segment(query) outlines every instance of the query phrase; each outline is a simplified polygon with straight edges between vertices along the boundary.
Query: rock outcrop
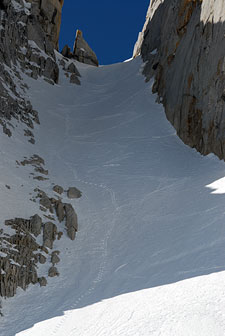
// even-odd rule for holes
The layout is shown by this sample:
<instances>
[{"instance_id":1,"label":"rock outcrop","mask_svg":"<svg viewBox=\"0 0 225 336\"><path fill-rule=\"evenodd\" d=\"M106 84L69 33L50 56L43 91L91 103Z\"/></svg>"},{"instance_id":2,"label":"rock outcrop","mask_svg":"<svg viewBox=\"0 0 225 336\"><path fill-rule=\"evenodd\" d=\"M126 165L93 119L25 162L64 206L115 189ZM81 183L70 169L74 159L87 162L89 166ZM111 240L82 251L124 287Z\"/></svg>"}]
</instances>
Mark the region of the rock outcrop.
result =
<instances>
[{"instance_id":1,"label":"rock outcrop","mask_svg":"<svg viewBox=\"0 0 225 336\"><path fill-rule=\"evenodd\" d=\"M61 239L63 232L59 231L59 227L54 222L44 222L39 215L36 214L29 219L17 218L5 221L5 225L15 232L10 235L5 233L3 229L0 230L0 297L10 297L14 296L18 287L20 287L25 290L29 284L34 284L38 283L42 286L46 286L47 280L38 274L37 269L38 263L43 264L47 263L47 256L54 246L54 242ZM77 215L72 205L68 203L63 203L59 200L53 198L49 198L45 192L37 190L38 194L37 197L40 198L40 204L52 213L54 208L60 224L65 218L65 229L69 238L74 241L78 228L78 224ZM55 267L60 261L59 255L61 251L52 251L51 256L51 266L48 273L49 277L59 276L59 273ZM64 188L57 185L57 191L59 186L61 191ZM38 237L39 244L35 239Z\"/></svg>"},{"instance_id":2,"label":"rock outcrop","mask_svg":"<svg viewBox=\"0 0 225 336\"><path fill-rule=\"evenodd\" d=\"M18 123L22 123L25 128L21 134L17 131L18 137L26 137L31 144L36 145L33 130L36 124L40 124L38 112L34 110L28 99L27 91L28 87L24 80L28 76L34 79L41 77L50 84L54 85L59 80L59 64L72 83L80 84L79 78L80 74L76 68L74 60L68 60L57 54L63 0L0 0L0 124L5 135L10 138ZM27 188L31 185L31 190L27 189L25 194L28 198L27 209L32 201L38 212L29 218L14 218L0 223L0 297L13 297L19 287L25 290L30 284L47 285L47 278L40 274L39 264L47 264L49 277L60 276L56 266L60 261L59 255L61 251L53 251L56 240L60 240L65 232L70 239L74 240L78 227L77 215L72 205L62 203L64 189L51 181L48 181L50 186L54 186L52 191L48 186L43 187L44 191L39 188L39 183L43 183L47 180L51 180L49 172L45 167L45 160L37 154L28 153L21 161L15 159L15 165L18 170L23 169L23 178L27 184ZM81 192L77 188L72 188L71 198L81 196ZM22 141L14 137L7 141ZM34 182L36 187L29 183L29 177ZM4 184L8 191L12 188L8 185ZM10 203L6 205L10 212Z\"/></svg>"},{"instance_id":3,"label":"rock outcrop","mask_svg":"<svg viewBox=\"0 0 225 336\"><path fill-rule=\"evenodd\" d=\"M152 0L149 8L145 25L143 31L140 35L134 51L134 57L141 54L145 63L144 73L147 80L154 77L153 92L158 93L159 101L164 105L167 118L175 128L180 138L188 145L195 148L204 155L214 153L221 159L225 159L225 37L225 4L223 0L212 1L208 0Z\"/></svg>"},{"instance_id":4,"label":"rock outcrop","mask_svg":"<svg viewBox=\"0 0 225 336\"><path fill-rule=\"evenodd\" d=\"M36 241L33 235L38 236L40 235L42 228L42 223L41 219L37 214L29 219L17 218L13 220L6 220L5 225L10 227L16 232L12 235L4 234L2 230L0 237L0 296L5 297L11 297L15 295L17 287L20 287L25 290L30 283L34 284L39 282L37 271L37 265L42 255L42 248Z\"/></svg>"},{"instance_id":5,"label":"rock outcrop","mask_svg":"<svg viewBox=\"0 0 225 336\"><path fill-rule=\"evenodd\" d=\"M70 187L67 192L67 195L69 199L73 199L80 198L82 195L81 191L75 187Z\"/></svg>"},{"instance_id":6,"label":"rock outcrop","mask_svg":"<svg viewBox=\"0 0 225 336\"><path fill-rule=\"evenodd\" d=\"M71 204L64 204L65 210L66 224L67 230L67 234L70 239L73 240L75 239L76 233L78 230L78 226L77 215L73 208Z\"/></svg>"},{"instance_id":7,"label":"rock outcrop","mask_svg":"<svg viewBox=\"0 0 225 336\"><path fill-rule=\"evenodd\" d=\"M63 6L64 0L26 0L31 3L32 7L32 13L39 18L39 21L48 40L48 41L52 42L53 46L57 51L58 49L58 45L61 23L62 8Z\"/></svg>"},{"instance_id":8,"label":"rock outcrop","mask_svg":"<svg viewBox=\"0 0 225 336\"><path fill-rule=\"evenodd\" d=\"M34 111L30 103L21 93L26 91L26 88L21 77L22 72L35 79L41 76L50 83L53 84L58 82L59 72L54 49L58 49L58 42L60 27L63 0L2 0L0 8L0 93L1 97L0 102L0 123L4 132L7 136L11 136L13 131L12 123L10 123L12 118L24 123L29 128L25 130L25 135L29 137L29 140L33 145L35 142L32 131L34 127L34 123L39 123L38 118L37 111Z\"/></svg>"},{"instance_id":9,"label":"rock outcrop","mask_svg":"<svg viewBox=\"0 0 225 336\"><path fill-rule=\"evenodd\" d=\"M86 41L84 40L82 32L79 30L77 30L76 34L76 38L75 40L73 54L75 59L82 63L89 64L94 66L98 66L99 65L97 57L93 50L90 47Z\"/></svg>"},{"instance_id":10,"label":"rock outcrop","mask_svg":"<svg viewBox=\"0 0 225 336\"><path fill-rule=\"evenodd\" d=\"M97 57L95 53L90 47L83 37L83 35L82 31L78 30L77 29L76 35L73 52L71 52L70 46L66 45L65 45L61 53L65 57L71 59L71 58L83 63L95 66L99 66L99 63Z\"/></svg>"}]
</instances>

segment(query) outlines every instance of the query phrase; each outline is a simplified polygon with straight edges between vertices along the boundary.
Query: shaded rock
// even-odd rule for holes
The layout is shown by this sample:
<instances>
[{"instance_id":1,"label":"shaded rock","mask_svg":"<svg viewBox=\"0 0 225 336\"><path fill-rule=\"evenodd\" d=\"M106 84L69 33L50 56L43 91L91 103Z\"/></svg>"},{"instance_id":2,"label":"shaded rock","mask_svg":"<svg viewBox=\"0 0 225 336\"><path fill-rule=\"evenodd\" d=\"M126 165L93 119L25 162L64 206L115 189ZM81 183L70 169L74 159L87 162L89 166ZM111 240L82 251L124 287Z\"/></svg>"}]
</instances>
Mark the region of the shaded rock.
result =
<instances>
[{"instance_id":1,"label":"shaded rock","mask_svg":"<svg viewBox=\"0 0 225 336\"><path fill-rule=\"evenodd\" d=\"M25 129L24 132L24 136L30 137L34 137L34 136L33 132L28 129Z\"/></svg>"},{"instance_id":2,"label":"shaded rock","mask_svg":"<svg viewBox=\"0 0 225 336\"><path fill-rule=\"evenodd\" d=\"M39 254L38 258L39 256L39 260L40 264L45 264L47 259L46 258L44 255L40 254Z\"/></svg>"},{"instance_id":3,"label":"shaded rock","mask_svg":"<svg viewBox=\"0 0 225 336\"><path fill-rule=\"evenodd\" d=\"M59 273L56 267L52 266L49 270L48 272L48 276L51 277L59 276Z\"/></svg>"},{"instance_id":4,"label":"shaded rock","mask_svg":"<svg viewBox=\"0 0 225 336\"><path fill-rule=\"evenodd\" d=\"M32 220L21 218L10 219L5 221L5 225L8 226L15 230L15 234L10 235L8 234L3 235L3 231L1 232L0 243L1 251L3 255L0 259L0 267L1 271L0 280L0 296L7 297L11 297L15 295L17 287L20 287L25 290L30 283L34 284L38 282L38 278L36 268L37 263L39 262L38 251L40 251L40 247L31 233L34 228L34 232L39 233L39 225L32 225Z\"/></svg>"},{"instance_id":5,"label":"shaded rock","mask_svg":"<svg viewBox=\"0 0 225 336\"><path fill-rule=\"evenodd\" d=\"M6 220L5 223L6 226L10 226L14 229L20 231L22 231L26 233L31 233L35 235L37 237L41 232L42 225L42 221L40 217L37 215L35 215L29 220L22 218L17 218L10 220Z\"/></svg>"},{"instance_id":6,"label":"shaded rock","mask_svg":"<svg viewBox=\"0 0 225 336\"><path fill-rule=\"evenodd\" d=\"M53 191L54 191L59 194L61 195L63 192L64 191L62 187L58 185L56 185L53 187Z\"/></svg>"},{"instance_id":7,"label":"shaded rock","mask_svg":"<svg viewBox=\"0 0 225 336\"><path fill-rule=\"evenodd\" d=\"M48 170L46 170L42 167L35 167L34 171L35 169L35 171L40 173L44 175L48 175Z\"/></svg>"},{"instance_id":8,"label":"shaded rock","mask_svg":"<svg viewBox=\"0 0 225 336\"><path fill-rule=\"evenodd\" d=\"M145 63L144 72L147 81L154 77L153 92L158 94L159 100L164 105L167 118L175 128L179 137L188 145L195 148L204 155L214 153L221 159L225 159L225 106L224 102L225 82L225 41L224 37L225 27L225 21L224 0L219 0L215 2L208 0L195 0L191 1L183 0L153 0L150 4L145 25L134 50L134 57L141 54Z\"/></svg>"},{"instance_id":9,"label":"shaded rock","mask_svg":"<svg viewBox=\"0 0 225 336\"><path fill-rule=\"evenodd\" d=\"M31 227L31 231L36 237L41 234L42 224L42 219L37 214L32 217L31 218L30 223Z\"/></svg>"},{"instance_id":10,"label":"shaded rock","mask_svg":"<svg viewBox=\"0 0 225 336\"><path fill-rule=\"evenodd\" d=\"M49 178L45 178L42 176L37 176L33 177L34 180L43 181L49 180Z\"/></svg>"},{"instance_id":11,"label":"shaded rock","mask_svg":"<svg viewBox=\"0 0 225 336\"><path fill-rule=\"evenodd\" d=\"M65 71L65 67L66 63L64 59L62 59L62 61L61 59L59 63L61 67L62 66Z\"/></svg>"},{"instance_id":12,"label":"shaded rock","mask_svg":"<svg viewBox=\"0 0 225 336\"><path fill-rule=\"evenodd\" d=\"M59 200L53 197L51 197L50 200L53 206L55 206L59 201Z\"/></svg>"},{"instance_id":13,"label":"shaded rock","mask_svg":"<svg viewBox=\"0 0 225 336\"><path fill-rule=\"evenodd\" d=\"M67 194L68 198L72 199L79 198L83 195L82 194L80 190L75 187L70 187L67 192Z\"/></svg>"},{"instance_id":14,"label":"shaded rock","mask_svg":"<svg viewBox=\"0 0 225 336\"><path fill-rule=\"evenodd\" d=\"M12 135L12 133L10 129L5 126L3 126L3 132L9 137L13 136Z\"/></svg>"},{"instance_id":15,"label":"shaded rock","mask_svg":"<svg viewBox=\"0 0 225 336\"><path fill-rule=\"evenodd\" d=\"M76 37L74 46L73 57L78 61L87 64L95 66L98 66L99 64L97 57L93 50L89 47L88 43L84 40L82 32L79 30L77 30L76 35Z\"/></svg>"},{"instance_id":16,"label":"shaded rock","mask_svg":"<svg viewBox=\"0 0 225 336\"><path fill-rule=\"evenodd\" d=\"M70 77L70 83L74 84L81 85L81 83L78 77L74 74L73 73Z\"/></svg>"},{"instance_id":17,"label":"shaded rock","mask_svg":"<svg viewBox=\"0 0 225 336\"><path fill-rule=\"evenodd\" d=\"M58 232L58 240L60 240L63 235L63 232L59 231L61 232Z\"/></svg>"},{"instance_id":18,"label":"shaded rock","mask_svg":"<svg viewBox=\"0 0 225 336\"><path fill-rule=\"evenodd\" d=\"M77 215L71 204L64 204L66 216L66 220L67 234L70 239L73 240L75 239L76 233L78 230L78 224Z\"/></svg>"},{"instance_id":19,"label":"shaded rock","mask_svg":"<svg viewBox=\"0 0 225 336\"><path fill-rule=\"evenodd\" d=\"M65 212L64 205L60 200L56 205L56 212L59 222L62 222L63 221L65 217Z\"/></svg>"},{"instance_id":20,"label":"shaded rock","mask_svg":"<svg viewBox=\"0 0 225 336\"><path fill-rule=\"evenodd\" d=\"M49 254L48 249L44 246L42 246L40 247L41 251L46 252L44 253Z\"/></svg>"},{"instance_id":21,"label":"shaded rock","mask_svg":"<svg viewBox=\"0 0 225 336\"><path fill-rule=\"evenodd\" d=\"M53 248L53 243L56 238L57 230L57 229L56 225L50 222L48 222L44 224L43 233L43 245L51 249Z\"/></svg>"},{"instance_id":22,"label":"shaded rock","mask_svg":"<svg viewBox=\"0 0 225 336\"><path fill-rule=\"evenodd\" d=\"M53 252L51 257L51 261L53 265L54 265L60 262L60 259L57 252Z\"/></svg>"},{"instance_id":23,"label":"shaded rock","mask_svg":"<svg viewBox=\"0 0 225 336\"><path fill-rule=\"evenodd\" d=\"M35 154L34 155L29 158L30 159L25 158L24 160L20 162L22 166L28 165L32 165L36 167L38 167L42 165L45 165L45 163L44 159L39 156L40 155Z\"/></svg>"},{"instance_id":24,"label":"shaded rock","mask_svg":"<svg viewBox=\"0 0 225 336\"><path fill-rule=\"evenodd\" d=\"M44 215L44 217L51 221L55 221L55 217L50 215Z\"/></svg>"},{"instance_id":25,"label":"shaded rock","mask_svg":"<svg viewBox=\"0 0 225 336\"><path fill-rule=\"evenodd\" d=\"M51 201L46 194L47 193L42 192L40 198L40 204L44 207L48 209L52 214L53 212L53 210Z\"/></svg>"},{"instance_id":26,"label":"shaded rock","mask_svg":"<svg viewBox=\"0 0 225 336\"><path fill-rule=\"evenodd\" d=\"M45 277L42 277L38 278L38 281L41 287L46 286L47 285L47 281Z\"/></svg>"},{"instance_id":27,"label":"shaded rock","mask_svg":"<svg viewBox=\"0 0 225 336\"><path fill-rule=\"evenodd\" d=\"M41 206L39 207L42 212L47 212L47 209L44 207Z\"/></svg>"},{"instance_id":28,"label":"shaded rock","mask_svg":"<svg viewBox=\"0 0 225 336\"><path fill-rule=\"evenodd\" d=\"M72 56L71 50L69 46L67 45L65 45L62 50L61 53L64 57L69 58L73 57ZM65 63L64 64L65 66Z\"/></svg>"},{"instance_id":29,"label":"shaded rock","mask_svg":"<svg viewBox=\"0 0 225 336\"><path fill-rule=\"evenodd\" d=\"M76 75L77 76L81 77L81 76L74 63L70 63L67 69L67 71L72 73Z\"/></svg>"},{"instance_id":30,"label":"shaded rock","mask_svg":"<svg viewBox=\"0 0 225 336\"><path fill-rule=\"evenodd\" d=\"M39 17L39 20L45 33L49 40L53 44L54 48L58 50L58 43L61 23L62 5L63 7L64 0L40 0L32 1L34 0L29 0L27 1L32 2L32 14ZM32 30L30 34L33 40L37 40L37 34L36 32Z\"/></svg>"},{"instance_id":31,"label":"shaded rock","mask_svg":"<svg viewBox=\"0 0 225 336\"><path fill-rule=\"evenodd\" d=\"M33 138L31 138L27 141L30 142L31 144L35 144L35 139Z\"/></svg>"}]
</instances>

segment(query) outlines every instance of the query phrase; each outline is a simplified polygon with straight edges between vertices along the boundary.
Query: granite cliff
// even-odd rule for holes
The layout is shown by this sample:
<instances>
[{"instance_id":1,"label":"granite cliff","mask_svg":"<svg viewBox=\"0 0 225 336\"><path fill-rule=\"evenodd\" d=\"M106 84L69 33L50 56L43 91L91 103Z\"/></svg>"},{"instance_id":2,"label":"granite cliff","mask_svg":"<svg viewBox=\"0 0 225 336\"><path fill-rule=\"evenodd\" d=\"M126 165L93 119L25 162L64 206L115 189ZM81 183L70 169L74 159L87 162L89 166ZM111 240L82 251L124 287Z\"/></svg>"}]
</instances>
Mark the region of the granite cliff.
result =
<instances>
[{"instance_id":1,"label":"granite cliff","mask_svg":"<svg viewBox=\"0 0 225 336\"><path fill-rule=\"evenodd\" d=\"M154 77L153 92L158 93L159 101L164 105L167 118L175 128L179 137L188 145L195 148L204 155L214 153L221 159L225 159L225 49L225 2L221 0L151 0L143 30L140 34L134 50L134 57L141 54L145 64L144 73L147 80Z\"/></svg>"}]
</instances>

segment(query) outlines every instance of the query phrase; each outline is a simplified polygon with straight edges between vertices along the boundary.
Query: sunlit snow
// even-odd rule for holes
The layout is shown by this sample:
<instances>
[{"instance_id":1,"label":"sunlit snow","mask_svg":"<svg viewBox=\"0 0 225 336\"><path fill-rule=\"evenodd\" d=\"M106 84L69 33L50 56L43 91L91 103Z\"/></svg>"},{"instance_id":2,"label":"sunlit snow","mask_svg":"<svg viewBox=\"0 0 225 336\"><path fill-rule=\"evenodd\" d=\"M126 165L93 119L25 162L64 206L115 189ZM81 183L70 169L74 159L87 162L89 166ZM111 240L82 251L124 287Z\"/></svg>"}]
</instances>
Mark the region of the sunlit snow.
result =
<instances>
[{"instance_id":1,"label":"sunlit snow","mask_svg":"<svg viewBox=\"0 0 225 336\"><path fill-rule=\"evenodd\" d=\"M27 148L44 157L53 182L66 187L74 185L83 192L83 198L73 203L79 218L79 231L75 242L65 239L54 248L61 250L59 267L60 277L48 280L48 287L30 286L26 292L19 290L15 298L4 301L4 316L1 321L0 334L6 336L209 336L224 336L225 322L225 198L225 164L214 157L203 157L194 150L184 145L176 135L173 128L166 119L162 106L155 103L156 97L151 94L151 83L146 83L142 73L142 61L138 58L133 61L97 68L77 63L81 76L81 86L72 85L61 70L60 84L53 86L43 81L25 78L30 88L28 95L40 115L41 126L35 129L36 144ZM21 190L20 199L6 189L8 202L14 206L13 215L29 214L26 195L27 187L18 189L25 177L23 170L14 167L9 171L7 160L13 160L8 153L1 166L8 183L12 172L14 190ZM14 137L14 147L6 144L13 140L6 139L3 148L8 148L12 156L26 155L22 137ZM3 210L2 219L10 215L9 207ZM47 180L43 185L46 191L53 187ZM4 196L0 194L0 200L3 205Z\"/></svg>"}]
</instances>

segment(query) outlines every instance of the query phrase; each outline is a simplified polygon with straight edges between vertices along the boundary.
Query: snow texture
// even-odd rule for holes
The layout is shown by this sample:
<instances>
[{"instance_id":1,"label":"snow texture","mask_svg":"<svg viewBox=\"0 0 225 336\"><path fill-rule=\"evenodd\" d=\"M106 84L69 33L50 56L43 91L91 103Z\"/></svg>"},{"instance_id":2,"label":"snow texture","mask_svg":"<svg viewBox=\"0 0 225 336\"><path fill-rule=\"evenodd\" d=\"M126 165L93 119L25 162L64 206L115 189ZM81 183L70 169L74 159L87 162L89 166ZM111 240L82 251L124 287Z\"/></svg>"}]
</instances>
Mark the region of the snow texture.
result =
<instances>
[{"instance_id":1,"label":"snow texture","mask_svg":"<svg viewBox=\"0 0 225 336\"><path fill-rule=\"evenodd\" d=\"M79 220L79 231L75 241L63 240L58 268L60 276L49 280L47 287L32 286L24 293L21 289L14 298L3 302L4 316L1 320L0 334L6 336L160 336L224 336L225 324L225 203L224 188L225 165L213 156L204 157L182 143L166 119L162 106L155 103L156 96L151 95L151 85L144 82L141 60L137 58L133 61L98 68L76 63L81 76L81 86L71 85L61 69L60 84L52 86L42 80L25 79L30 87L29 98L40 115L41 126L35 130L36 145L24 145L19 134L19 126L11 139L1 136L1 152L5 151L1 161L1 171L4 178L0 186L0 201L3 205L6 198L9 205L1 209L1 219L16 216L32 215L36 208L28 207L26 192L30 181L26 182L25 172L20 168L9 168L15 158L35 149L38 154L45 159L46 165L56 183L66 188L74 185L82 191L83 197L74 203ZM45 181L45 192L53 187ZM11 185L10 191L4 188L5 183ZM18 190L17 198L12 190ZM24 187L19 188L23 180Z\"/></svg>"}]
</instances>

